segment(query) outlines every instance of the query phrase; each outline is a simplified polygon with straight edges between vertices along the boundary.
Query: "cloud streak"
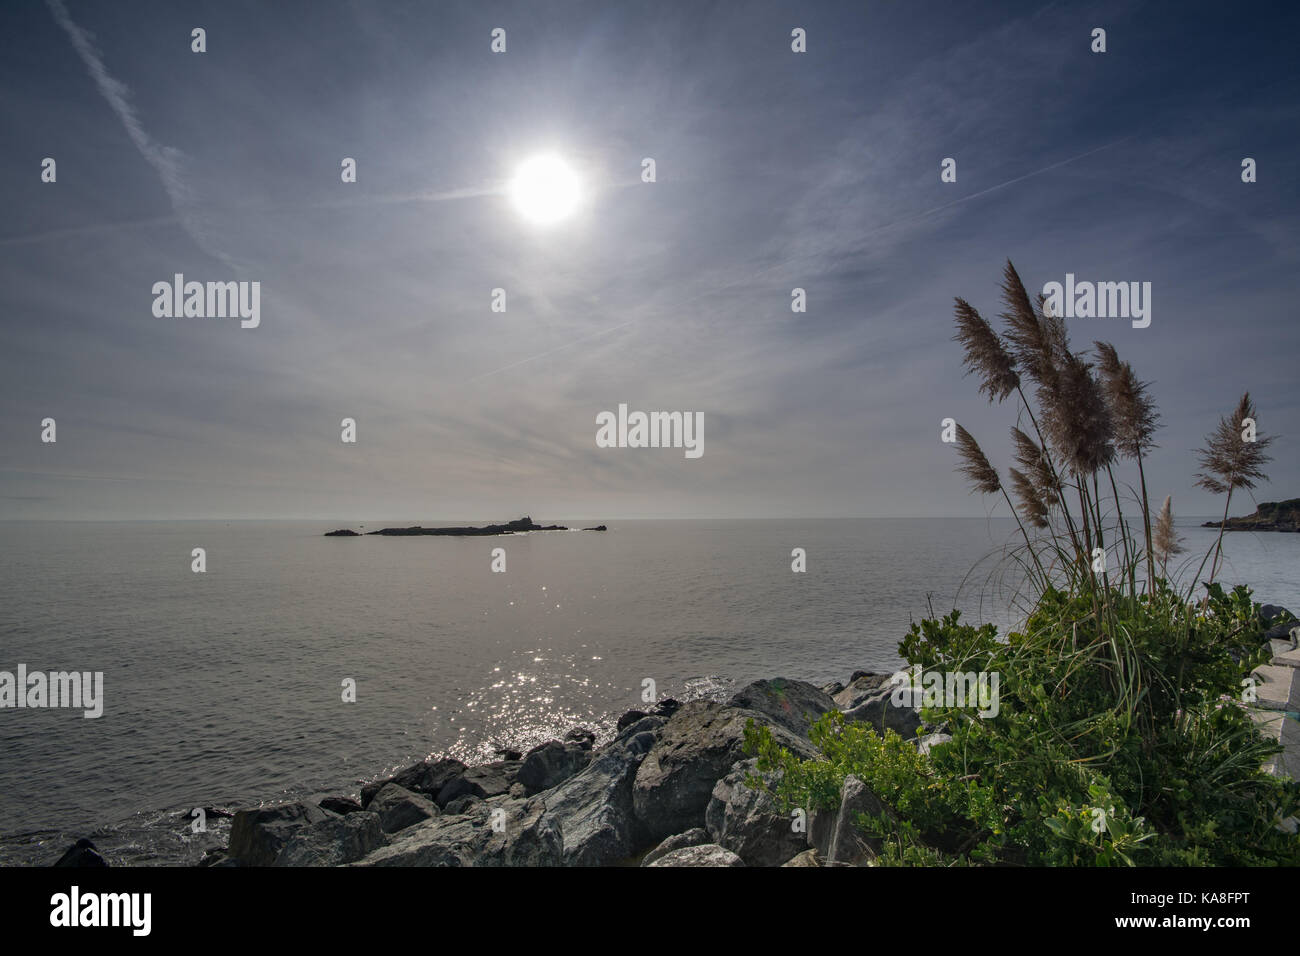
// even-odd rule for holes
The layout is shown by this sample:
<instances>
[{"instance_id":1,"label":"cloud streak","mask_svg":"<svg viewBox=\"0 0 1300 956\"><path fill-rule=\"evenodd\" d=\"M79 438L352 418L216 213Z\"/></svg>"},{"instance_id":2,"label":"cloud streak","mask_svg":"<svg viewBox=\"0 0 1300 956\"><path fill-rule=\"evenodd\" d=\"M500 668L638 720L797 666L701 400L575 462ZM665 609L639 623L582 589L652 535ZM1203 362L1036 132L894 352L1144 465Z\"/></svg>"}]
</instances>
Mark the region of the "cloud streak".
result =
<instances>
[{"instance_id":1,"label":"cloud streak","mask_svg":"<svg viewBox=\"0 0 1300 956\"><path fill-rule=\"evenodd\" d=\"M145 130L131 101L129 88L109 72L91 34L74 22L62 0L47 0L47 4L57 24L63 29L98 90L119 120L137 151L157 173L179 222L199 247L234 269L234 260L214 245L196 209L195 196L184 175L185 156L179 149L159 143Z\"/></svg>"}]
</instances>

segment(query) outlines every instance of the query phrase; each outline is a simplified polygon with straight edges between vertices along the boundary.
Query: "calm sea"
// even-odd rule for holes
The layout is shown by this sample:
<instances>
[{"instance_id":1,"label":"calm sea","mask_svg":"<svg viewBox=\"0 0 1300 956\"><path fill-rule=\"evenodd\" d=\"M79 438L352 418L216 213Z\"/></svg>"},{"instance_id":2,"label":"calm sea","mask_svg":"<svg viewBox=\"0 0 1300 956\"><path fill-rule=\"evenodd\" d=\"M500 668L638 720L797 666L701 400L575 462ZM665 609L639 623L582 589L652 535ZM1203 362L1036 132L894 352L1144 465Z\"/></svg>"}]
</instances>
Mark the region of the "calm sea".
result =
<instances>
[{"instance_id":1,"label":"calm sea","mask_svg":"<svg viewBox=\"0 0 1300 956\"><path fill-rule=\"evenodd\" d=\"M75 837L91 836L113 863L190 863L228 834L228 821L211 819L208 833L194 834L181 816L186 810L357 791L362 783L433 752L489 760L499 745L523 749L582 723L607 733L620 712L639 706L643 681L654 680L659 696L719 695L756 678L782 676L822 683L861 669L894 669L898 642L912 620L957 605L971 615L1005 624L1010 587L986 557L1006 544L1014 527L1007 519L859 519L767 521L620 521L604 533L556 532L489 538L323 538L329 522L0 523L0 669L103 671L104 716L86 720L79 710L0 709L0 864L52 862ZM1250 582L1258 599L1300 608L1300 535L1229 534L1227 580ZM1187 544L1206 548L1214 535L1187 523ZM791 573L793 548L807 550L807 573ZM505 548L507 573L491 572L491 550ZM191 572L191 550L206 549L207 572ZM341 700L346 679L356 681L356 703Z\"/></svg>"}]
</instances>

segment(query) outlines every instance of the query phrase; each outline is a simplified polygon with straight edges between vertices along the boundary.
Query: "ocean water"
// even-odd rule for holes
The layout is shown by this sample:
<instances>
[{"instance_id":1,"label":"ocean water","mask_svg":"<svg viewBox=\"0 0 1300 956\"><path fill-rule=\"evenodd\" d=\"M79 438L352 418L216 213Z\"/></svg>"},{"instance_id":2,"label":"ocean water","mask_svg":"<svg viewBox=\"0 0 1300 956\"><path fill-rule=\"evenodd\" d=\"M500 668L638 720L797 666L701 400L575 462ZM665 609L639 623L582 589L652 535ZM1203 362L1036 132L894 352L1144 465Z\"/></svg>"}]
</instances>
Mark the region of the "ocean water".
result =
<instances>
[{"instance_id":1,"label":"ocean water","mask_svg":"<svg viewBox=\"0 0 1300 956\"><path fill-rule=\"evenodd\" d=\"M193 864L207 847L225 845L229 821L213 814L206 833L193 834L184 815L192 807L228 808L332 793L355 794L364 783L434 752L488 761L497 747L527 748L581 723L608 735L619 713L640 706L643 681L653 679L659 696L721 696L755 678L782 676L822 683L861 669L892 670L910 621L957 606L973 617L1008 625L1015 582L998 571L996 557L1015 531L1008 519L857 519L740 521L620 521L605 532L543 532L504 537L323 537L329 522L0 523L0 669L103 671L105 712L95 720L69 709L0 709L0 864L49 864L77 837L90 836L113 863ZM1300 535L1229 534L1224 581L1252 583L1258 599L1300 608ZM1211 546L1214 533L1188 523L1182 530L1193 551ZM506 549L507 573L490 572L491 550ZM807 551L807 573L791 573L791 549ZM207 572L191 572L191 550L206 548ZM342 701L345 679L356 681L357 702ZM575 528L596 522L546 518Z\"/></svg>"}]
</instances>

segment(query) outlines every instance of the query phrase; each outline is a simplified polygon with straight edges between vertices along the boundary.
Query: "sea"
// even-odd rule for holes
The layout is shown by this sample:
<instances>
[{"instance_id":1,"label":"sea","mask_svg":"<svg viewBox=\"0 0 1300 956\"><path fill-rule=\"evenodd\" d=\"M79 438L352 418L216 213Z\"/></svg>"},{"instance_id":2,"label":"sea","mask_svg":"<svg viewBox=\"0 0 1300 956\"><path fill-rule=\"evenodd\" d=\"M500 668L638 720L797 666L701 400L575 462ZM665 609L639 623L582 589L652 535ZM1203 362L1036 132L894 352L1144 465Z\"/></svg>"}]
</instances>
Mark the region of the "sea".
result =
<instances>
[{"instance_id":1,"label":"sea","mask_svg":"<svg viewBox=\"0 0 1300 956\"><path fill-rule=\"evenodd\" d=\"M894 671L898 645L912 622L959 607L967 621L992 621L1004 630L1019 623L1017 569L1006 553L1017 532L1011 519L877 519L825 520L605 520L608 531L553 531L494 537L324 537L339 524L313 521L0 522L0 670L103 672L103 715L87 719L79 709L0 709L0 865L50 865L77 838L89 836L112 865L188 865L226 841L233 809L334 794L355 796L363 784L432 754L488 762L502 749L522 750L583 724L606 739L623 711L646 707L643 697L722 698L755 678L846 681L854 670ZM1221 581L1251 584L1258 600L1300 609L1300 534L1229 533ZM1190 552L1204 553L1216 535L1188 518L1180 528ZM541 523L583 528L605 519L546 518ZM806 571L795 573L796 548L805 554ZM205 571L193 571L197 548L203 548ZM190 813L204 808L201 828Z\"/></svg>"}]
</instances>

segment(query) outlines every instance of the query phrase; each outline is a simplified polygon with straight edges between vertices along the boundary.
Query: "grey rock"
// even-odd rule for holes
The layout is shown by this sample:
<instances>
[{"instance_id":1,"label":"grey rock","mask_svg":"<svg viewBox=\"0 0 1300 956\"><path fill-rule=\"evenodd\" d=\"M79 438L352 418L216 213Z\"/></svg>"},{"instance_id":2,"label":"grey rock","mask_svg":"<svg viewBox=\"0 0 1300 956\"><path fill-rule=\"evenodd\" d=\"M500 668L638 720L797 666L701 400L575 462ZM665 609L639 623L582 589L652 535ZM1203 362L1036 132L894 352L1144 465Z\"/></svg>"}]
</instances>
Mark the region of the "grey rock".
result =
<instances>
[{"instance_id":1,"label":"grey rock","mask_svg":"<svg viewBox=\"0 0 1300 956\"><path fill-rule=\"evenodd\" d=\"M317 822L297 830L282 848L274 862L274 866L337 866L356 861L385 844L380 815L369 811L359 811Z\"/></svg>"},{"instance_id":2,"label":"grey rock","mask_svg":"<svg viewBox=\"0 0 1300 956\"><path fill-rule=\"evenodd\" d=\"M454 758L443 757L427 759L404 769L393 777L371 783L361 789L361 805L365 809L377 793L390 783L394 783L412 792L433 798L451 781L467 771L467 766L462 762Z\"/></svg>"},{"instance_id":3,"label":"grey rock","mask_svg":"<svg viewBox=\"0 0 1300 956\"><path fill-rule=\"evenodd\" d=\"M498 761L490 764L469 768L444 785L437 794L436 801L440 807L460 796L468 794L484 799L489 797L507 794L511 785L515 781L520 765L519 761Z\"/></svg>"},{"instance_id":4,"label":"grey rock","mask_svg":"<svg viewBox=\"0 0 1300 956\"><path fill-rule=\"evenodd\" d=\"M831 681L821 686L821 691L829 696L833 697L844 689L845 685L839 681Z\"/></svg>"},{"instance_id":5,"label":"grey rock","mask_svg":"<svg viewBox=\"0 0 1300 956\"><path fill-rule=\"evenodd\" d=\"M675 850L687 847L703 845L712 842L712 838L707 830L703 828L694 828L683 833L670 836L649 852L642 859L641 866L648 866L661 857Z\"/></svg>"},{"instance_id":6,"label":"grey rock","mask_svg":"<svg viewBox=\"0 0 1300 956\"><path fill-rule=\"evenodd\" d=\"M616 730L621 732L622 730L649 715L647 712L634 709L625 712L619 717L616 723Z\"/></svg>"},{"instance_id":7,"label":"grey rock","mask_svg":"<svg viewBox=\"0 0 1300 956\"><path fill-rule=\"evenodd\" d=\"M439 815L439 808L425 796L414 793L394 783L386 785L372 800L368 809L378 815L383 832L391 834L420 822Z\"/></svg>"},{"instance_id":8,"label":"grey rock","mask_svg":"<svg viewBox=\"0 0 1300 956\"><path fill-rule=\"evenodd\" d=\"M950 742L952 739L951 735L946 733L932 733L917 739L917 745L920 753L928 755L933 747Z\"/></svg>"},{"instance_id":9,"label":"grey rock","mask_svg":"<svg viewBox=\"0 0 1300 956\"><path fill-rule=\"evenodd\" d=\"M494 805L482 800L467 813L455 816L443 815L409 827L392 837L389 845L376 850L353 866L466 866L484 867L513 866L559 866L564 862L562 832L554 819L549 818L542 798L535 797L525 801L495 800Z\"/></svg>"},{"instance_id":10,"label":"grey rock","mask_svg":"<svg viewBox=\"0 0 1300 956\"><path fill-rule=\"evenodd\" d=\"M517 779L531 794L550 789L572 776L588 764L592 758L592 750L583 748L577 741L566 744L559 741L550 741L530 750L520 766Z\"/></svg>"},{"instance_id":11,"label":"grey rock","mask_svg":"<svg viewBox=\"0 0 1300 956\"><path fill-rule=\"evenodd\" d=\"M316 806L302 803L294 803L251 810L242 810L237 812L232 823L228 853L242 866L271 866L284 846L298 829L332 818L332 814Z\"/></svg>"},{"instance_id":12,"label":"grey rock","mask_svg":"<svg viewBox=\"0 0 1300 956\"><path fill-rule=\"evenodd\" d=\"M697 699L686 704L666 722L653 747L638 769L632 790L634 812L648 841L659 841L672 834L704 825L704 817L714 786L738 760L744 759L743 744L746 723L751 720L760 725L771 723L764 714ZM776 742L802 757L816 757L816 750L807 741L780 726L769 726Z\"/></svg>"},{"instance_id":13,"label":"grey rock","mask_svg":"<svg viewBox=\"0 0 1300 956\"><path fill-rule=\"evenodd\" d=\"M817 867L821 865L816 850L811 848L798 854L781 865L785 867Z\"/></svg>"},{"instance_id":14,"label":"grey rock","mask_svg":"<svg viewBox=\"0 0 1300 956\"><path fill-rule=\"evenodd\" d=\"M777 678L772 680L759 680L747 685L730 698L727 705L762 713L772 723L806 738L812 724L825 713L835 707L835 699L807 682Z\"/></svg>"},{"instance_id":15,"label":"grey rock","mask_svg":"<svg viewBox=\"0 0 1300 956\"><path fill-rule=\"evenodd\" d=\"M815 809L808 811L806 840L809 848L816 851L819 858L824 860L829 852L838 814L838 809Z\"/></svg>"},{"instance_id":16,"label":"grey rock","mask_svg":"<svg viewBox=\"0 0 1300 956\"><path fill-rule=\"evenodd\" d=\"M745 865L742 859L730 851L715 844L705 844L677 849L668 853L648 865L652 867L741 867Z\"/></svg>"},{"instance_id":17,"label":"grey rock","mask_svg":"<svg viewBox=\"0 0 1300 956\"><path fill-rule=\"evenodd\" d=\"M596 736L595 732L585 727L576 727L567 732L564 738L564 743L576 743L584 749L591 750L594 746Z\"/></svg>"},{"instance_id":18,"label":"grey rock","mask_svg":"<svg viewBox=\"0 0 1300 956\"><path fill-rule=\"evenodd\" d=\"M471 794L466 794L449 801L442 809L444 814L454 815L468 812L477 804L485 802L480 798Z\"/></svg>"},{"instance_id":19,"label":"grey rock","mask_svg":"<svg viewBox=\"0 0 1300 956\"><path fill-rule=\"evenodd\" d=\"M1269 628L1262 636L1262 641L1280 640L1288 642L1293 649L1297 644L1297 633L1300 633L1300 623L1293 621L1284 621Z\"/></svg>"},{"instance_id":20,"label":"grey rock","mask_svg":"<svg viewBox=\"0 0 1300 956\"><path fill-rule=\"evenodd\" d=\"M62 868L100 868L109 866L98 852L93 842L86 838L80 838L51 866Z\"/></svg>"},{"instance_id":21,"label":"grey rock","mask_svg":"<svg viewBox=\"0 0 1300 956\"><path fill-rule=\"evenodd\" d=\"M883 734L886 729L893 730L905 739L912 739L921 725L921 720L917 709L905 702L895 706L893 700L894 687L885 684L850 709L844 711L844 715L847 720L870 724L876 731Z\"/></svg>"},{"instance_id":22,"label":"grey rock","mask_svg":"<svg viewBox=\"0 0 1300 956\"><path fill-rule=\"evenodd\" d=\"M827 865L842 866L858 866L868 864L875 860L875 854L864 835L855 822L858 815L864 813L874 815L889 814L888 810L872 790L855 775L847 775L841 788L841 804L835 823L826 857Z\"/></svg>"},{"instance_id":23,"label":"grey rock","mask_svg":"<svg viewBox=\"0 0 1300 956\"><path fill-rule=\"evenodd\" d=\"M889 682L892 675L859 671L854 674L847 686L832 696L837 707L843 712L848 712L879 692L881 688Z\"/></svg>"},{"instance_id":24,"label":"grey rock","mask_svg":"<svg viewBox=\"0 0 1300 956\"><path fill-rule=\"evenodd\" d=\"M359 802L346 797L332 796L317 802L320 808L329 812L344 815L364 810Z\"/></svg>"},{"instance_id":25,"label":"grey rock","mask_svg":"<svg viewBox=\"0 0 1300 956\"><path fill-rule=\"evenodd\" d=\"M579 866L611 865L631 856L650 839L643 837L634 814L631 791L636 773L644 758L656 742L656 733L664 724L663 718L648 716L627 727L609 744L602 748L582 770L544 794L548 818L556 822L563 835L563 854L566 865Z\"/></svg>"},{"instance_id":26,"label":"grey rock","mask_svg":"<svg viewBox=\"0 0 1300 956\"><path fill-rule=\"evenodd\" d=\"M755 758L736 763L729 773L715 784L705 815L706 827L713 841L739 855L748 866L778 866L808 847L806 834L795 831L792 825L793 819L780 813L774 798L768 790L751 788L745 781L750 774L757 774ZM780 781L780 773L767 773L758 776L771 787Z\"/></svg>"},{"instance_id":27,"label":"grey rock","mask_svg":"<svg viewBox=\"0 0 1300 956\"><path fill-rule=\"evenodd\" d=\"M1265 604L1260 607L1259 614L1261 619L1266 626L1270 626L1287 621L1295 622L1295 617L1286 607L1270 604Z\"/></svg>"}]
</instances>

